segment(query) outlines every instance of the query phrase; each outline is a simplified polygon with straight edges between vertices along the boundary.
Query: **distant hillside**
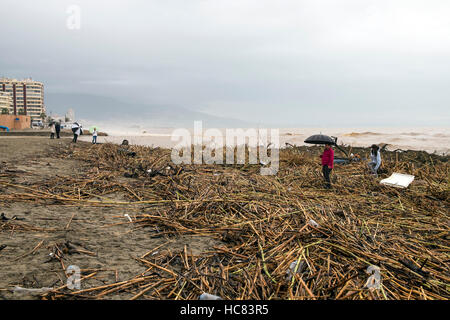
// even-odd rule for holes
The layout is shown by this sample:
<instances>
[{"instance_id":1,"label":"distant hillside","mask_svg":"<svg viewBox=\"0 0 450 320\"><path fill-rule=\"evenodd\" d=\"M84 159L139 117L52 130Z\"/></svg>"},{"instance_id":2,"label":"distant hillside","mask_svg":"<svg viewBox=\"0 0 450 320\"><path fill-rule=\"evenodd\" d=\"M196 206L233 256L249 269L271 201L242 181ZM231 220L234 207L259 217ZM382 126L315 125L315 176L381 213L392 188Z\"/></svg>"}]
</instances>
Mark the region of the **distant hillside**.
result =
<instances>
[{"instance_id":1,"label":"distant hillside","mask_svg":"<svg viewBox=\"0 0 450 320\"><path fill-rule=\"evenodd\" d=\"M54 112L63 116L70 107L74 110L76 119L88 119L96 121L105 121L112 120L116 121L133 122L139 124L143 123L157 127L167 127L192 126L194 120L202 120L204 125L210 127L248 127L257 125L253 123L235 119L218 117L176 106L148 104L134 104L122 101L118 99L108 97L85 94L81 94L73 93L69 94L53 93L47 93L46 98L46 104L47 112Z\"/></svg>"}]
</instances>

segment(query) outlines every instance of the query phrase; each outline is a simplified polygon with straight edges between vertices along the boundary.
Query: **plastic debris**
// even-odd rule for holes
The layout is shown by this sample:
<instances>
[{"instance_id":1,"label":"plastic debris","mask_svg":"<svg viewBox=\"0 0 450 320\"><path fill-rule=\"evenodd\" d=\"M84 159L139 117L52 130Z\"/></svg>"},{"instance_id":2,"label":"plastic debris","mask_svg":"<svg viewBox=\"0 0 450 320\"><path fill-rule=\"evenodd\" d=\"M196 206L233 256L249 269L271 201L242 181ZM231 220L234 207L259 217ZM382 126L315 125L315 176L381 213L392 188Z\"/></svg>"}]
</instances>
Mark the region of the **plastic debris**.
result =
<instances>
[{"instance_id":1,"label":"plastic debris","mask_svg":"<svg viewBox=\"0 0 450 320\"><path fill-rule=\"evenodd\" d=\"M220 297L215 295L207 294L209 293L204 293L200 295L199 300L224 300Z\"/></svg>"},{"instance_id":2,"label":"plastic debris","mask_svg":"<svg viewBox=\"0 0 450 320\"><path fill-rule=\"evenodd\" d=\"M133 221L129 215L128 214L124 214L124 217L128 218L128 219L131 223Z\"/></svg>"},{"instance_id":3,"label":"plastic debris","mask_svg":"<svg viewBox=\"0 0 450 320\"><path fill-rule=\"evenodd\" d=\"M394 173L388 178L384 179L379 182L382 184L400 188L404 188L408 187L410 183L414 180L414 176L412 175L405 174L399 173Z\"/></svg>"},{"instance_id":4,"label":"plastic debris","mask_svg":"<svg viewBox=\"0 0 450 320\"><path fill-rule=\"evenodd\" d=\"M312 219L310 219L308 223L309 225L316 228L319 227L319 224L315 221Z\"/></svg>"},{"instance_id":5,"label":"plastic debris","mask_svg":"<svg viewBox=\"0 0 450 320\"><path fill-rule=\"evenodd\" d=\"M286 272L287 275L286 276L287 281L290 281L292 278L294 274L299 274L303 272L305 268L305 263L304 261L300 261L300 263L296 271L297 261L293 261L290 265L288 270Z\"/></svg>"}]
</instances>

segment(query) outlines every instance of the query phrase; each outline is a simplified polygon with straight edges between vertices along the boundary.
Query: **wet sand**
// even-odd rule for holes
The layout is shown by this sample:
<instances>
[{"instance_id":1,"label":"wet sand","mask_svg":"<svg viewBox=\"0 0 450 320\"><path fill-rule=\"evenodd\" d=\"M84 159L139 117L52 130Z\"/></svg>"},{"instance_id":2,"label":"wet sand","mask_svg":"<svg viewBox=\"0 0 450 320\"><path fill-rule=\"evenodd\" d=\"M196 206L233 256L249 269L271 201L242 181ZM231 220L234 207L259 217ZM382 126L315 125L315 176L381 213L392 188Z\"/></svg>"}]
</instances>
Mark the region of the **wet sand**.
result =
<instances>
[{"instance_id":1,"label":"wet sand","mask_svg":"<svg viewBox=\"0 0 450 320\"><path fill-rule=\"evenodd\" d=\"M82 144L72 145L70 137L56 140L40 137L0 137L0 195L0 212L8 219L15 219L13 224L5 224L0 221L0 245L7 246L0 251L0 268L2 272L0 279L0 299L38 299L37 295L13 293L14 286L29 288L58 287L66 285L66 276L63 270L70 265L78 265L81 269L82 277L98 271L97 277L82 282L82 289L128 280L146 271L145 267L135 259L160 246L159 250L179 250L186 246L195 253L200 253L219 243L215 239L197 236L159 237L150 237L148 231L143 228L137 229L126 223L126 208L110 206L97 207L78 205L63 205L57 202L44 205L27 201L9 201L8 197L20 189L5 184L28 186L33 187L44 184L49 180L58 178L75 179L91 169L87 164L73 159L61 159L57 157L59 150L66 148L81 148ZM55 246L68 241L81 249L83 253L66 254L61 262L49 256ZM108 295L108 299L128 299L132 296L125 291L116 294ZM120 191L105 197L117 200L122 198Z\"/></svg>"}]
</instances>

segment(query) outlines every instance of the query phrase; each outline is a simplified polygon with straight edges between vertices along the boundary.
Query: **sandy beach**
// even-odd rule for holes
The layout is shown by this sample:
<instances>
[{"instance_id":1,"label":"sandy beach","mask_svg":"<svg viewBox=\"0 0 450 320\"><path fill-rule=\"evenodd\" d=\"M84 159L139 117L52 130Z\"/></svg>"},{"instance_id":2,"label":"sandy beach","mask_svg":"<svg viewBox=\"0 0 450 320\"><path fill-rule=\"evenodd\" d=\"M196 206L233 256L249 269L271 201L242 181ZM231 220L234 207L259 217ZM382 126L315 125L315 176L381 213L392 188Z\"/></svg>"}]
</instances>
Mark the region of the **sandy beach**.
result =
<instances>
[{"instance_id":1,"label":"sandy beach","mask_svg":"<svg viewBox=\"0 0 450 320\"><path fill-rule=\"evenodd\" d=\"M7 245L0 252L0 266L2 273L0 280L0 299L37 299L39 296L20 293L11 293L15 286L30 288L57 287L66 285L66 276L62 270L72 264L81 266L83 275L88 275L96 271L103 271L102 275L90 284L99 285L127 280L146 270L135 258L140 257L153 248L160 247L160 250L178 250L186 245L196 253L200 253L219 242L209 237L181 236L176 239L152 238L145 229L135 229L124 222L128 221L123 215L128 212L133 216L126 208L104 207L94 207L62 204L55 200L44 204L31 201L8 201L4 198L13 193L27 193L27 187L46 183L56 179L75 180L93 169L83 162L78 160L58 158L61 148L82 148L90 145L81 143L74 146L70 144L71 138L66 138L51 140L46 137L0 137L0 180L7 183L24 186L18 189L0 183L0 214L18 223L17 229L1 229L0 234L0 245ZM67 256L62 265L57 259L51 260L49 255L54 245L66 243L68 240L85 252ZM104 199L123 200L123 192L120 191L105 195ZM108 296L109 299L130 298L129 294L119 293ZM118 177L118 181L129 179Z\"/></svg>"},{"instance_id":2,"label":"sandy beach","mask_svg":"<svg viewBox=\"0 0 450 320\"><path fill-rule=\"evenodd\" d=\"M282 153L280 171L277 176L264 177L259 174L259 166L189 166L168 170L170 150L131 147L137 154L136 159L120 152L118 146L107 144L71 143L69 138L51 140L44 137L0 137L0 200L2 217L0 235L0 299L197 299L202 292L217 294L226 299L342 299L406 299L409 293L415 299L448 298L448 241L448 179L441 175L448 169L447 158L418 153L404 153L399 158L393 153L387 154L384 172L375 180L366 173L366 163L336 167L333 177L334 190L324 190L317 158L320 148L287 150ZM302 248L309 248L304 258L309 267L301 268L305 282L296 282L296 291L292 292L286 284L286 269L299 258ZM378 181L395 171L417 175L414 182L407 190L380 187ZM370 263L382 267L384 292L369 293L363 286L368 277L364 271ZM80 266L82 281L81 291L68 290L66 270L71 265ZM14 292L17 286L30 289L51 288L51 293ZM425 265L423 271L431 280L431 286L425 286L417 266L419 262ZM352 280L343 287L346 277L351 274ZM368 150L354 149L364 156ZM157 175L149 175L148 167Z\"/></svg>"}]
</instances>

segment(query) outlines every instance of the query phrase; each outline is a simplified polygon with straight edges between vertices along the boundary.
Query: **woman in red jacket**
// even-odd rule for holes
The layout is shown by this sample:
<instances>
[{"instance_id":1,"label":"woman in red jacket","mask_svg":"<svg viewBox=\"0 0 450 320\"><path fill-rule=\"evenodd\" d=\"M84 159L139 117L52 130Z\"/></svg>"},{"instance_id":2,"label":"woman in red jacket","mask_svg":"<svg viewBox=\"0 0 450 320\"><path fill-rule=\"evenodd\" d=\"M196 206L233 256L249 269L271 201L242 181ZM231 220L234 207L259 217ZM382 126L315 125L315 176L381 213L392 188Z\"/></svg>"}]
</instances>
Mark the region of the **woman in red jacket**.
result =
<instances>
[{"instance_id":1,"label":"woman in red jacket","mask_svg":"<svg viewBox=\"0 0 450 320\"><path fill-rule=\"evenodd\" d=\"M326 182L326 186L324 186L328 189L331 188L330 175L331 172L334 166L334 151L331 147L331 145L326 145L324 151L322 155L320 155L322 166L322 171Z\"/></svg>"}]
</instances>

